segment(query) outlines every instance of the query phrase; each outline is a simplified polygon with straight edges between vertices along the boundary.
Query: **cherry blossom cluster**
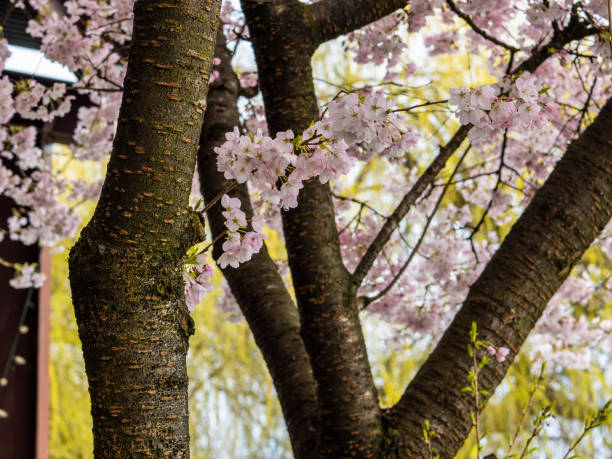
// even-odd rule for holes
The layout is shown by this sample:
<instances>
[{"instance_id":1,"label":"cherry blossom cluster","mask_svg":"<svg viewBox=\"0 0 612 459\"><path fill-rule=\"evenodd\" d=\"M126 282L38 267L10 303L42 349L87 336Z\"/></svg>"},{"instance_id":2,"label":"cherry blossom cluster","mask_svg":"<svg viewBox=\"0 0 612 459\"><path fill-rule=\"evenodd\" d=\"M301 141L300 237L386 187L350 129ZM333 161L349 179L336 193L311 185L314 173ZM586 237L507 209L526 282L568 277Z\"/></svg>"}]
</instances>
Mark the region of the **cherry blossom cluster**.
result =
<instances>
[{"instance_id":1,"label":"cherry blossom cluster","mask_svg":"<svg viewBox=\"0 0 612 459\"><path fill-rule=\"evenodd\" d=\"M183 265L184 294L187 307L191 312L202 301L207 293L213 290L212 278L214 273L213 268L206 262L206 253L202 253L195 256L193 264L187 263Z\"/></svg>"},{"instance_id":2,"label":"cherry blossom cluster","mask_svg":"<svg viewBox=\"0 0 612 459\"><path fill-rule=\"evenodd\" d=\"M267 121L265 117L265 109L261 100L253 101L253 100L249 100L241 114L242 124L245 128L247 132L256 132L261 131L264 135L268 135L268 130Z\"/></svg>"},{"instance_id":3,"label":"cherry blossom cluster","mask_svg":"<svg viewBox=\"0 0 612 459\"><path fill-rule=\"evenodd\" d=\"M75 207L86 200L95 200L100 192L101 180L82 180L60 175L54 165L57 161L51 151L41 148L39 134L34 126L24 127L22 119L50 122L67 114L77 93L87 96L90 102L78 112L78 123L69 152L61 162L66 165L75 160L105 161L110 151L121 97L121 86L125 70L125 60L117 50L130 40L132 26L133 0L114 0L110 2L97 2L74 0L63 2L61 10L52 8L47 2L35 0L28 2L29 16L34 17L28 24L28 32L42 41L41 50L48 58L65 65L80 76L80 80L69 89L65 83L56 83L48 86L27 77L13 81L5 74L0 79L0 154L2 161L0 168L0 193L14 200L17 205L8 221L8 237L28 245L56 246L66 239L74 236L82 221ZM23 276L15 264L15 273L20 280L13 283L16 287L23 288L39 282L40 277L33 277L29 267ZM5 39L0 39L0 69L3 69L10 52ZM23 2L16 2L17 8L25 8Z\"/></svg>"},{"instance_id":4,"label":"cherry blossom cluster","mask_svg":"<svg viewBox=\"0 0 612 459\"><path fill-rule=\"evenodd\" d=\"M80 107L77 114L77 124L73 136L73 143L70 148L75 159L81 160L104 161L111 150L118 105L113 97L106 96L100 99L100 105L89 107Z\"/></svg>"},{"instance_id":5,"label":"cherry blossom cluster","mask_svg":"<svg viewBox=\"0 0 612 459\"><path fill-rule=\"evenodd\" d=\"M608 352L612 351L612 321L598 318L594 320L589 320L583 315L576 317L573 305L586 306L589 301L597 300L598 290L602 290L609 294L612 283L596 286L586 270L570 276L551 300L542 318L534 329L530 338L531 348L530 353L532 359L554 360L569 368L587 369L591 364L593 346L601 342L607 342Z\"/></svg>"},{"instance_id":6,"label":"cherry blossom cluster","mask_svg":"<svg viewBox=\"0 0 612 459\"><path fill-rule=\"evenodd\" d=\"M382 92L372 92L364 95L352 93L334 100L329 103L324 117L309 127L297 138L289 131L279 133L273 138L266 136L259 130L255 134L241 135L237 128L226 134L226 142L216 149L218 170L224 173L225 178L243 183L248 181L261 191L263 201L287 209L296 207L298 194L305 181L315 177L322 183L336 179L349 172L356 159L368 160L375 156L387 157L392 160L401 159L417 140L412 130L401 130L402 121L399 115L391 110L393 102L386 99ZM224 196L222 202L226 210L224 214L230 235L224 245L224 253L218 261L222 268L228 265L235 267L240 263L246 261L259 249L259 241L251 248L249 233L243 237L241 245L236 232L238 228L246 226L246 219L239 207L240 201Z\"/></svg>"},{"instance_id":7,"label":"cherry blossom cluster","mask_svg":"<svg viewBox=\"0 0 612 459\"><path fill-rule=\"evenodd\" d=\"M464 87L451 89L449 103L458 107L457 116L462 124L473 124L469 134L470 141L476 146L481 146L496 138L506 129L516 129L529 130L538 128L544 122L544 114L545 110L551 110L547 104L538 99L544 90L538 87L536 76L524 72L514 83L510 96L499 96L499 89L492 85L479 86L470 90Z\"/></svg>"},{"instance_id":8,"label":"cherry blossom cluster","mask_svg":"<svg viewBox=\"0 0 612 459\"><path fill-rule=\"evenodd\" d=\"M231 198L226 194L221 198L221 203L225 210L223 214L228 233L226 239L222 245L223 253L217 261L219 265L222 269L229 265L234 268L251 259L252 255L258 253L262 246L266 236L263 232L264 219L263 215L256 215L251 220L251 226L254 231L245 231L247 224L246 216L240 208L241 204L239 198Z\"/></svg>"},{"instance_id":9,"label":"cherry blossom cluster","mask_svg":"<svg viewBox=\"0 0 612 459\"><path fill-rule=\"evenodd\" d=\"M249 32L243 12L240 10L235 8L233 1L224 1L221 7L220 18L223 25L224 33L228 41L232 42L237 40L249 38Z\"/></svg>"},{"instance_id":10,"label":"cherry blossom cluster","mask_svg":"<svg viewBox=\"0 0 612 459\"><path fill-rule=\"evenodd\" d=\"M0 79L0 123L4 124L8 122L12 118L15 113L14 103L12 95L14 86L9 80L8 76L5 76Z\"/></svg>"},{"instance_id":11,"label":"cherry blossom cluster","mask_svg":"<svg viewBox=\"0 0 612 459\"><path fill-rule=\"evenodd\" d=\"M224 173L225 177L243 183L248 180L264 192L264 199L287 209L297 206L297 196L305 181L317 176L322 184L336 179L350 170L355 159L368 160L375 156L387 157L392 160L402 158L416 142L416 136L412 130L400 128L402 121L399 115L391 111L394 102L387 100L380 91L365 95L352 94L332 100L328 105L326 116L309 127L297 138L289 131L279 133L273 138L266 136L258 130L256 134L240 135L238 129L226 134L226 142L216 149L218 170Z\"/></svg>"},{"instance_id":12,"label":"cherry blossom cluster","mask_svg":"<svg viewBox=\"0 0 612 459\"><path fill-rule=\"evenodd\" d=\"M53 177L50 172L35 171L28 177L19 181L18 185L10 187L10 176L4 191L4 195L13 199L24 210L16 210L13 216L9 217L8 224L10 239L20 241L25 245L32 245L38 243L44 246L52 246L75 235L81 222L79 215L68 205L62 202L58 197L65 193L67 182ZM8 175L9 170L0 165L3 175Z\"/></svg>"},{"instance_id":13,"label":"cherry blossom cluster","mask_svg":"<svg viewBox=\"0 0 612 459\"><path fill-rule=\"evenodd\" d=\"M132 30L132 18L133 0L116 0L108 3L102 2L71 0L63 3L64 14L59 13L51 8L45 8L45 2L29 2L39 4L39 16L34 20L29 21L27 32L33 36L41 38L41 50L50 59L64 65L73 71L83 71L87 74L92 74L97 66L104 61L108 61L108 67L112 66L114 62L113 49L116 44L121 45L130 39ZM84 16L88 18L86 26L81 19Z\"/></svg>"},{"instance_id":14,"label":"cherry blossom cluster","mask_svg":"<svg viewBox=\"0 0 612 459\"><path fill-rule=\"evenodd\" d=\"M39 119L46 122L52 121L55 117L62 117L70 111L72 101L76 97L72 96L65 96L66 90L66 85L62 83L54 83L49 89L34 80L22 80L17 84L18 94L15 100L15 108L18 114L27 119Z\"/></svg>"},{"instance_id":15,"label":"cherry blossom cluster","mask_svg":"<svg viewBox=\"0 0 612 459\"><path fill-rule=\"evenodd\" d=\"M241 72L239 82L240 80L240 86L244 88L255 87L258 85L258 77L256 72L248 71L244 71L246 72Z\"/></svg>"},{"instance_id":16,"label":"cherry blossom cluster","mask_svg":"<svg viewBox=\"0 0 612 459\"><path fill-rule=\"evenodd\" d=\"M406 128L404 119L399 112L395 112L391 109L396 105L396 100L386 98L383 91L372 91L359 94L354 92L344 97L337 98L328 104L329 116L318 122L313 128L325 138L336 139L342 139L348 146L347 151L349 155L357 159L366 161L375 157L386 157L392 160L403 158L415 144L418 138L417 134L410 128Z\"/></svg>"},{"instance_id":17,"label":"cherry blossom cluster","mask_svg":"<svg viewBox=\"0 0 612 459\"><path fill-rule=\"evenodd\" d=\"M509 353L509 349L505 347L501 347L497 348L491 345L488 345L486 349L489 354L495 357L498 362L503 362L506 358Z\"/></svg>"},{"instance_id":18,"label":"cherry blossom cluster","mask_svg":"<svg viewBox=\"0 0 612 459\"><path fill-rule=\"evenodd\" d=\"M403 11L398 11L379 20L359 30L347 35L347 40L346 49L351 51L354 56L355 62L362 64L372 63L379 66L384 65L388 70L384 80L390 80L398 75L397 67L400 62L401 57L406 48L406 42L401 36L407 24L408 15Z\"/></svg>"},{"instance_id":19,"label":"cherry blossom cluster","mask_svg":"<svg viewBox=\"0 0 612 459\"><path fill-rule=\"evenodd\" d=\"M8 160L14 160L17 166L24 171L31 169L47 169L46 164L44 163L42 150L36 146L37 129L31 126L26 128L16 128L12 129L0 128L0 140L2 149L0 156ZM9 175L9 170L4 172ZM17 176L12 177L17 179Z\"/></svg>"},{"instance_id":20,"label":"cherry blossom cluster","mask_svg":"<svg viewBox=\"0 0 612 459\"><path fill-rule=\"evenodd\" d=\"M470 243L461 227L468 224L473 218L469 204L459 208L451 204L446 209L438 211L416 253L412 254L423 230L424 216L432 212L432 205L439 196L439 189L422 201L408 214L406 220L414 223L401 227L393 237L388 249L379 255L357 294L366 301L367 311L393 324L400 325L403 332L395 337L402 340L428 336L440 336L464 300L470 285L475 281L496 247L486 247L486 241L474 243L479 255L479 263L475 260ZM344 216L339 222L339 226L346 229L341 232L340 239L343 258L348 269L353 270L376 235L382 222L381 217L367 214L359 218L360 223L354 230L349 223L353 217ZM401 271L404 265L410 259L409 265L405 271ZM348 210L343 205L339 210L343 214Z\"/></svg>"},{"instance_id":21,"label":"cherry blossom cluster","mask_svg":"<svg viewBox=\"0 0 612 459\"><path fill-rule=\"evenodd\" d=\"M19 265L15 265L16 276L8 282L13 288L20 289L32 287L39 288L43 285L46 277L44 274L36 272L36 264L23 264Z\"/></svg>"}]
</instances>

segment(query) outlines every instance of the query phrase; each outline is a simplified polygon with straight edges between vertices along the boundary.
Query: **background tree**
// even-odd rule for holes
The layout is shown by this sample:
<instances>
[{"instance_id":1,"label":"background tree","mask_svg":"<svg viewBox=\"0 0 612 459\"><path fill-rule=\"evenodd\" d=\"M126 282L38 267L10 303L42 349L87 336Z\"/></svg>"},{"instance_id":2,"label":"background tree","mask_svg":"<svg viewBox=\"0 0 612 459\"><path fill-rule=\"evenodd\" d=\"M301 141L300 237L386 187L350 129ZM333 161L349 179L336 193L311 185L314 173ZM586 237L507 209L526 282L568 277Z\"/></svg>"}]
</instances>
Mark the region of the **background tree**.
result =
<instances>
[{"instance_id":1,"label":"background tree","mask_svg":"<svg viewBox=\"0 0 612 459\"><path fill-rule=\"evenodd\" d=\"M605 4L535 4L525 12L512 2L467 4L421 2L395 13L405 2L244 1L244 22L227 7L223 14L231 41L250 34L269 134L224 135L240 122L236 98L256 91L241 87L231 67L222 34L217 34L216 88L210 93L199 153L199 174L214 244L214 254L251 329L272 376L296 457L428 457L431 450L444 457L453 457L473 426L474 398L463 390L473 362L466 350L472 323L497 360L480 370L480 395L484 402L501 381L518 350L573 267L610 220L612 209L612 160L610 156L609 48L602 38ZM121 29L119 42L104 27L124 27L126 4L103 15L71 2L66 14L73 34L83 39L99 24L87 18L104 17L100 41L89 42L94 58L71 55L53 40L63 20L44 10L34 32L42 35L46 53L75 69L97 109L81 111L77 153L91 160L112 134L113 113L102 114L104 92L123 89L123 101L107 177L95 215L71 253L73 293L92 397L95 447L99 454L187 454L185 354L191 321L182 300L181 261L198 238L199 219L186 207L212 54L215 6L209 5L137 2L129 62L122 46L132 30ZM450 104L456 107L462 126L457 128L425 114L443 142L432 159L431 139L414 131L418 108L448 103L431 98L415 104L408 92L392 94L396 78L406 78L416 71L414 64L400 63L402 27L417 33L428 18L446 23L466 22L465 39L472 51L484 55L499 83L451 90ZM369 364L359 314L365 309L389 321L404 325L413 341L445 333L393 408L381 410ZM349 37L357 61L385 64L386 93L367 88L331 100L321 116L309 62L318 45L372 23L371 27ZM388 199L403 190L388 214L380 212L358 197L341 195L340 177L354 162L362 185L375 164L390 179L381 187ZM609 336L609 323L588 324L557 312L538 333L556 338L570 327L573 334L557 343L583 346L587 340ZM258 251L262 238L260 214L273 229L280 216L291 275L289 290L265 247ZM197 265L204 257L189 253L185 274L187 305L197 303L208 284L209 269ZM426 37L431 54L454 51L451 30ZM24 87L14 104L22 115L40 103L34 88ZM11 234L25 241L34 224L17 221ZM429 445L422 433L425 420L435 433ZM250 202L245 179L257 190L255 208ZM570 65L576 70L571 79L555 80ZM61 98L64 93L42 99L41 106ZM121 77L122 63L130 62L124 84ZM95 146L90 134L104 128ZM529 201L529 205L510 230L510 224ZM240 127L256 126L257 115ZM560 151L568 151L555 166Z\"/></svg>"}]
</instances>

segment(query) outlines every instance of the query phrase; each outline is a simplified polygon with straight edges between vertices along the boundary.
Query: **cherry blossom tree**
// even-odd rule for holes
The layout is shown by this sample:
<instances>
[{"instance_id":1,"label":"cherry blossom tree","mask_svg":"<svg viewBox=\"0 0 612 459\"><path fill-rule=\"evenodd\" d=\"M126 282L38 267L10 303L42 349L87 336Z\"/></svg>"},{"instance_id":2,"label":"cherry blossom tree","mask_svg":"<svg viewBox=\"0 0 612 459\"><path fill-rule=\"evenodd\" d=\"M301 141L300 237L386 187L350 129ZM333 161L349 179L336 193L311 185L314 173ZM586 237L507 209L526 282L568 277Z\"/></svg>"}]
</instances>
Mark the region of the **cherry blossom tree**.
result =
<instances>
[{"instance_id":1,"label":"cherry blossom tree","mask_svg":"<svg viewBox=\"0 0 612 459\"><path fill-rule=\"evenodd\" d=\"M74 235L80 224L75 206L100 194L96 210L70 254L71 285L92 400L95 452L101 457L188 455L186 352L194 324L189 313L213 287L209 251L224 275L225 307L240 308L273 378L295 457L453 457L473 428L473 415L495 390L529 334L532 357L585 368L594 345L611 350L612 324L577 307L595 297L611 302L612 184L609 17L606 2L475 0L469 2L341 0L244 0L240 3L135 1L95 1L73 0L60 3L16 2L33 15L28 31L41 39L43 53L74 71L79 81L70 87L2 77L1 136L4 148L0 190L17 203L9 223L9 236L26 244L54 245ZM410 343L430 340L434 349L394 407L381 408L367 355L361 320L374 315L402 330L395 339ZM70 161L109 161L104 184L65 179L53 166L49 153L37 146L37 130L24 120L50 121L69 112L76 95L86 95L91 103L79 108ZM372 81L316 98L311 59L318 47L338 38L353 62L378 69ZM428 59L463 52L485 61L489 79L413 97L408 82L421 82ZM497 357L480 369L476 400L465 390L475 351ZM238 71L231 62L242 42L250 42L257 71ZM2 261L17 271L13 287L24 287L44 281L33 268ZM282 233L288 260L272 259L264 242L270 232ZM188 204L197 157L196 189L204 198ZM485 346L467 353L474 328ZM600 263L580 261L591 245ZM423 111L431 107L441 108L441 117ZM8 56L5 40L0 45L2 60Z\"/></svg>"}]
</instances>

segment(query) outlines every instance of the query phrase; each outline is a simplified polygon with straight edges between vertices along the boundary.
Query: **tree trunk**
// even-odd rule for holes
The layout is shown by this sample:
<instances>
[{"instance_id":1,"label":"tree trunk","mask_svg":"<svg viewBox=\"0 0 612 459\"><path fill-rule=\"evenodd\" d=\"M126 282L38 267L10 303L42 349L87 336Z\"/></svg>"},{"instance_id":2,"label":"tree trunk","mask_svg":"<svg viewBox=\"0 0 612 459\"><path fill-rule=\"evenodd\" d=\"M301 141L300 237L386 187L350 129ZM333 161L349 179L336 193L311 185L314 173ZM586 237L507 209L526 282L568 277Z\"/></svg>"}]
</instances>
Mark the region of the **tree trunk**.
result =
<instances>
[{"instance_id":1,"label":"tree trunk","mask_svg":"<svg viewBox=\"0 0 612 459\"><path fill-rule=\"evenodd\" d=\"M213 55L219 0L208 0L204 5L199 0L167 1L140 0L135 3L134 32L117 131L104 185L94 216L70 253L70 277L73 299L89 384L94 425L94 453L96 457L189 457L186 356L189 336L193 331L193 325L184 302L181 265L188 247L204 238L199 221L189 210L188 202Z\"/></svg>"}]
</instances>

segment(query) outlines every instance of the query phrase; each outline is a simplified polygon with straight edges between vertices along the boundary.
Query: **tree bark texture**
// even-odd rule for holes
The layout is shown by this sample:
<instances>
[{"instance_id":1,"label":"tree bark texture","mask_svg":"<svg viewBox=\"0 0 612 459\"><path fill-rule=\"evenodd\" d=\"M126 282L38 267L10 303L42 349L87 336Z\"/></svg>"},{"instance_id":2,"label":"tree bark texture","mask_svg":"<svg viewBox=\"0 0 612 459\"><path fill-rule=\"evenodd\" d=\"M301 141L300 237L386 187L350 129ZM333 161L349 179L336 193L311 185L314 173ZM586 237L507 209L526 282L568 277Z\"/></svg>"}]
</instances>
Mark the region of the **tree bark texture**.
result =
<instances>
[{"instance_id":1,"label":"tree bark texture","mask_svg":"<svg viewBox=\"0 0 612 459\"><path fill-rule=\"evenodd\" d=\"M454 338L432 358L440 365L461 357L463 367L448 374L432 363L421 371L398 406L382 418L366 354L355 298L358 285L367 273L367 265L350 277L341 260L334 210L329 187L312 180L300 191L298 208L283 213L284 234L300 317L301 333L312 366L319 412L316 427L316 448L311 457L420 457L427 454L422 441L422 422L427 414L435 427L444 428L452 422L458 422L436 445L443 457L458 449L469 433L470 401L456 389L467 384L468 361L466 347L471 321L464 319L452 328ZM319 44L342 33L346 33L375 20L404 5L388 2L359 1L362 7L347 15L348 3L323 1L309 6L290 0L242 0L255 54L270 134L289 129L299 134L318 115L310 64L311 54ZM540 292L540 309L526 321L522 319L493 336L482 320L483 337L501 346L508 345L515 354L547 302L597 233L594 229L593 235L567 259L564 272L553 279L557 287ZM566 29L556 32L549 43L537 50L514 71L533 71L551 55L551 51L595 32L574 17ZM490 369L482 375L489 380L485 387L492 391L501 380L507 368L505 364ZM549 224L539 210L531 211L529 229ZM493 295L491 284L479 280L481 292L467 300ZM505 290L513 305L523 301L521 294L510 290L517 287L510 283ZM251 326L256 336L263 324L252 321ZM561 250L556 256L559 264L568 254ZM468 128L461 130L456 147L465 136ZM249 299L238 296L239 303L248 305ZM581 149L582 140L575 143L571 150ZM467 316L483 319L479 311ZM602 146L602 137L590 140ZM582 205L595 195L583 196ZM455 149L449 148L443 164ZM436 391L428 391L431 384L436 387ZM592 138L592 128L585 138ZM505 339L512 334L516 340Z\"/></svg>"},{"instance_id":2,"label":"tree bark texture","mask_svg":"<svg viewBox=\"0 0 612 459\"><path fill-rule=\"evenodd\" d=\"M301 323L301 334L309 355L316 384L319 410L316 454L320 457L374 457L382 439L382 425L377 393L373 382L354 296L350 294L350 276L342 261L331 192L328 184L322 184L316 178L306 182L300 191L297 208L282 213L284 234ZM242 4L252 39L270 134L289 129L299 135L319 114L314 89L310 59L317 45L315 30L317 26L311 7L296 1L271 1L267 2L244 0Z\"/></svg>"},{"instance_id":3,"label":"tree bark texture","mask_svg":"<svg viewBox=\"0 0 612 459\"><path fill-rule=\"evenodd\" d=\"M468 383L467 377L473 359L467 353L471 323L476 322L480 339L511 350L504 363L492 362L480 370L479 387L492 393L503 378L517 353L551 298L569 274L572 268L610 220L612 216L612 101L610 98L594 121L576 141L572 142L551 175L514 226L475 284L471 287L466 301L439 343L410 384L401 399L389 414L389 436L399 439L394 446L400 452L399 457L429 457L422 434L424 420L429 420L432 428L443 432L432 440L435 452L443 458L453 458L471 430L470 411L476 410L472 394L460 392Z\"/></svg>"},{"instance_id":4,"label":"tree bark texture","mask_svg":"<svg viewBox=\"0 0 612 459\"><path fill-rule=\"evenodd\" d=\"M193 333L193 325L184 302L181 266L187 248L203 239L203 232L198 219L189 211L188 202L211 70L220 0L137 0L134 7L134 30L117 131L102 193L93 217L70 254L70 279L77 322L82 343L91 398L94 427L94 453L96 457L189 457L186 356L189 334Z\"/></svg>"},{"instance_id":5,"label":"tree bark texture","mask_svg":"<svg viewBox=\"0 0 612 459\"><path fill-rule=\"evenodd\" d=\"M317 45L354 31L396 11L408 5L407 0L322 0L312 5L310 9L312 13L315 33L315 39Z\"/></svg>"},{"instance_id":6,"label":"tree bark texture","mask_svg":"<svg viewBox=\"0 0 612 459\"><path fill-rule=\"evenodd\" d=\"M229 266L222 270L235 298L253 333L255 341L263 355L273 380L282 409L295 457L309 459L315 446L315 431L317 408L314 380L308 355L299 332L299 317L297 309L286 288L275 264L264 247L251 260L235 269ZM221 62L215 67L220 77L212 83L207 100L207 107L198 158L198 166L202 193L207 204L230 188L229 194L240 199L242 208L248 220L254 215L246 184L239 185L232 180L226 180L217 169L215 148L225 142L225 133L233 130L239 121L237 102L239 91L239 83L231 65L231 55L225 45L225 37L219 27L215 55ZM207 212L214 240L226 230L221 205L212 206ZM213 254L216 260L222 253L223 237L215 245Z\"/></svg>"}]
</instances>

